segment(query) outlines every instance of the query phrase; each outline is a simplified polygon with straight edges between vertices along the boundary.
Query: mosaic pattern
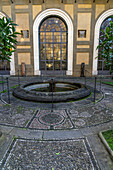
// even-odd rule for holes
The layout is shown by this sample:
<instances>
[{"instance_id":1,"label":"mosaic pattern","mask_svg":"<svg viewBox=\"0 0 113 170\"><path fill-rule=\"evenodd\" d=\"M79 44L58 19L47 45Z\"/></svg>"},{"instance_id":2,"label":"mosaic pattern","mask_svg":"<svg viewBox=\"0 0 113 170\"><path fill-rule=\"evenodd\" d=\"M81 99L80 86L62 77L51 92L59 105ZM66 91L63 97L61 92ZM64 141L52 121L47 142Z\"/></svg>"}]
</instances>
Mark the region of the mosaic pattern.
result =
<instances>
[{"instance_id":1,"label":"mosaic pattern","mask_svg":"<svg viewBox=\"0 0 113 170\"><path fill-rule=\"evenodd\" d=\"M8 105L0 107L0 124L6 125L17 126L21 127L25 127L29 121L32 117L35 111L36 110L25 108L27 107L17 106L19 107L6 106Z\"/></svg>"},{"instance_id":2,"label":"mosaic pattern","mask_svg":"<svg viewBox=\"0 0 113 170\"><path fill-rule=\"evenodd\" d=\"M79 107L71 109L61 110L53 110L53 112L50 110L41 110L36 114L34 116L35 111L33 108L29 109L25 107L21 106L14 107L10 106L4 106L0 107L0 124L3 125L7 125L21 127L26 127L36 129L71 129L73 128L78 129L78 128L90 126L95 125L113 120L113 107L111 102L109 102L110 100L113 101L112 96L108 96L98 104L85 107Z\"/></svg>"},{"instance_id":3,"label":"mosaic pattern","mask_svg":"<svg viewBox=\"0 0 113 170\"><path fill-rule=\"evenodd\" d=\"M29 127L29 128L42 129L52 129L50 128L54 129L71 128L73 127L71 122L68 116L65 111L66 110L53 110L53 113L52 110L40 110L34 118Z\"/></svg>"},{"instance_id":4,"label":"mosaic pattern","mask_svg":"<svg viewBox=\"0 0 113 170\"><path fill-rule=\"evenodd\" d=\"M89 147L87 141L84 139L76 140L56 141L38 141L22 140L18 139L20 140L17 140L10 153L4 167L4 170L13 169L24 169L28 170L28 169L32 170L36 169L45 170L68 169L66 170L77 169L85 169L89 170L98 169L97 165L92 153L88 148Z\"/></svg>"},{"instance_id":5,"label":"mosaic pattern","mask_svg":"<svg viewBox=\"0 0 113 170\"><path fill-rule=\"evenodd\" d=\"M50 117L45 114L51 114L51 109L52 105L51 104L30 102L19 100L11 96L11 102L12 102L10 106L1 106L0 109L0 124L5 125L15 126L22 127L27 127L33 129L78 129L84 127L91 126L106 122L111 121L113 120L113 88L110 86L102 84L101 87L102 92L103 91L104 95L104 99L103 99L99 102L96 104L93 103L94 99L94 94L87 98L86 99L74 102L66 103L54 103L53 105L54 110L53 108L54 119L52 123L48 121L50 121ZM94 79L88 79L86 83L88 85L91 87L94 87ZM102 97L101 92L100 94L99 91L96 93L96 100L98 100ZM79 78L81 79L76 79L76 84L78 81L79 83L83 83L84 79ZM99 90L100 88L100 82L98 83L97 81L97 89ZM36 110L40 110L36 115L33 114L35 109ZM30 78L28 81L26 77L27 82L35 80ZM3 99L7 98L7 96L3 94ZM55 115L56 113L56 118L55 119ZM71 80L74 82L75 80ZM42 116L45 115L44 117ZM40 116L40 121L39 119Z\"/></svg>"},{"instance_id":6,"label":"mosaic pattern","mask_svg":"<svg viewBox=\"0 0 113 170\"><path fill-rule=\"evenodd\" d=\"M63 122L64 118L62 115L56 113L50 112L52 113L49 113L42 115L38 118L41 123L47 125L55 125L59 124Z\"/></svg>"},{"instance_id":7,"label":"mosaic pattern","mask_svg":"<svg viewBox=\"0 0 113 170\"><path fill-rule=\"evenodd\" d=\"M68 110L68 114L73 123L75 128L79 128L83 127L90 126L98 124L109 121L109 120L113 120L113 111L110 110L101 105L101 104L102 103L98 104L92 106L80 108L75 109L77 110L72 109L74 110Z\"/></svg>"}]
</instances>

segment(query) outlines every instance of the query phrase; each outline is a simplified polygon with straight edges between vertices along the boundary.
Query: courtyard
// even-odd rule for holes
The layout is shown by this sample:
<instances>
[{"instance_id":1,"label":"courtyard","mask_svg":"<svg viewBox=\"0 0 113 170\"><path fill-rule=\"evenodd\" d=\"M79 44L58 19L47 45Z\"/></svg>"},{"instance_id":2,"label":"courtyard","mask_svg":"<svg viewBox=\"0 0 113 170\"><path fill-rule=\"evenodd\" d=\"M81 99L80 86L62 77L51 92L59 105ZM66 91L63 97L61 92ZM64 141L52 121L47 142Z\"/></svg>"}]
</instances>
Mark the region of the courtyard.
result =
<instances>
[{"instance_id":1,"label":"courtyard","mask_svg":"<svg viewBox=\"0 0 113 170\"><path fill-rule=\"evenodd\" d=\"M7 91L2 93L1 97L0 108L0 128L2 132L2 136L0 138L0 163L1 169L12 169L10 170L17 169L21 170L28 169L45 169L49 170L64 169L68 170L73 169L87 169L92 170L90 169L113 170L113 163L111 158L109 154L105 148L98 135L100 131L103 131L109 129L113 129L113 87L108 85L101 83L107 80L108 81L113 81L108 77L98 77L96 84L96 97L94 103L94 77L87 78L63 77L39 77L20 77L20 84L24 84L35 81L48 80L52 78L59 80L66 80L72 82L78 82L87 85L92 91L91 95L81 100L61 103L53 103L53 110L52 107L52 103L42 103L32 102L21 100L13 96L12 92L17 84L18 86L18 77L9 77L10 91L10 105L8 102ZM4 90L7 89L7 85L8 84L4 83ZM3 90L2 84L0 85L1 91Z\"/></svg>"},{"instance_id":2,"label":"courtyard","mask_svg":"<svg viewBox=\"0 0 113 170\"><path fill-rule=\"evenodd\" d=\"M111 0L29 0L0 0L0 170L100 170L113 170L113 1Z\"/></svg>"}]
</instances>

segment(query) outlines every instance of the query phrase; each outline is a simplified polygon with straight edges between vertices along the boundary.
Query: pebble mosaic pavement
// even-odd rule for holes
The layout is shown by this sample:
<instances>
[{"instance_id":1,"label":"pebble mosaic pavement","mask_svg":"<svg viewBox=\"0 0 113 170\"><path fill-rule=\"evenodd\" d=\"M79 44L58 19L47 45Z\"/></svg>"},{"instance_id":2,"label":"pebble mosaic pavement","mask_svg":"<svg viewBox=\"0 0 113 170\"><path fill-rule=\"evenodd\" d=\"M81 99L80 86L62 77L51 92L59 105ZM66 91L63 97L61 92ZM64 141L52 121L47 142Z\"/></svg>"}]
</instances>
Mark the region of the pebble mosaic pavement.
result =
<instances>
[{"instance_id":1,"label":"pebble mosaic pavement","mask_svg":"<svg viewBox=\"0 0 113 170\"><path fill-rule=\"evenodd\" d=\"M11 96L11 101L13 101L11 105L4 105L0 103L0 126L6 126L20 128L26 128L32 130L66 130L79 129L87 127L98 126L96 125L102 124L113 121L113 88L109 86L103 85L102 89L104 96L103 100L102 98L102 94L98 92L96 96L96 100L102 99L102 100L94 104L92 98L94 97L90 97L84 100L74 102L70 103L64 103L54 104L54 108L55 109L51 110L51 104L45 105L47 104L39 104L31 102L22 101ZM79 138L76 140L59 140L49 141L41 139L41 141L34 140L28 139L24 139L18 138L13 140L12 144L7 151L7 153L3 159L1 166L3 170L26 170L30 169L43 170L58 170L62 169L67 170L87 170L94 170L92 169L99 170L96 159L92 150L89 144L87 137L83 138ZM3 95L3 99L7 101L6 95ZM98 90L99 88L99 84L97 84ZM92 87L93 85L89 82Z\"/></svg>"},{"instance_id":2,"label":"pebble mosaic pavement","mask_svg":"<svg viewBox=\"0 0 113 170\"><path fill-rule=\"evenodd\" d=\"M18 139L15 143L7 160L4 166L4 170L13 169L18 169L20 170L24 169L29 170L27 169L34 170L34 169L41 170L53 170L51 169L57 170L61 169L63 170L68 169L66 170L85 169L90 169L88 170L98 169L98 167L91 151L89 152L88 144L86 140L84 139L77 140L57 141L30 141Z\"/></svg>"},{"instance_id":3,"label":"pebble mosaic pavement","mask_svg":"<svg viewBox=\"0 0 113 170\"><path fill-rule=\"evenodd\" d=\"M0 125L4 125L16 127L21 127L25 128L26 127L32 129L51 129L51 125L52 127L52 129L78 129L84 127L92 126L100 124L106 122L112 121L113 119L113 112L112 107L113 107L111 103L113 100L111 97L107 96L105 101L105 99L104 99L100 102L94 105L83 106L70 109L55 110L54 108L53 113L51 109L47 110L37 110L37 108L29 108L21 106L13 107L15 106L1 106L0 109ZM108 102L110 101L111 99L111 102ZM52 122L51 120L52 118Z\"/></svg>"}]
</instances>

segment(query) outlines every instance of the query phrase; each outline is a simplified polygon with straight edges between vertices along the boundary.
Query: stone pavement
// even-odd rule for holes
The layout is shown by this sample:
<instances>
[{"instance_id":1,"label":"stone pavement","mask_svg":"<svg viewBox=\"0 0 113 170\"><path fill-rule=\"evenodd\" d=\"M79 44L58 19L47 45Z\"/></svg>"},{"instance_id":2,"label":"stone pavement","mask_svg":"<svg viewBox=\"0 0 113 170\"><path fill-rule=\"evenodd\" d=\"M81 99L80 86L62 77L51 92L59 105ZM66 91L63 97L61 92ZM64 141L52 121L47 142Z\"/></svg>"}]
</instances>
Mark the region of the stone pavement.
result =
<instances>
[{"instance_id":1,"label":"stone pavement","mask_svg":"<svg viewBox=\"0 0 113 170\"><path fill-rule=\"evenodd\" d=\"M106 85L101 86L102 93L98 91L100 91L100 83L98 80L97 85L98 92L96 95L96 103L93 102L93 94L86 99L74 102L64 103L54 103L54 110L51 109L51 104L37 103L22 101L11 96L11 105L0 103L0 128L2 132L2 136L0 138L0 169L9 170L28 170L32 169L41 170L72 170L87 170L85 169L91 170L95 169L108 170L113 170L113 163L109 155L97 134L100 132L100 131L113 128L113 87ZM92 88L94 84L94 79L89 79L86 83ZM37 78L26 78L24 82L21 78L21 81L23 84L36 79ZM17 78L12 78L11 86L16 85L17 81ZM4 93L1 98L7 102L7 95L8 94ZM79 82L84 83L84 79L75 79ZM73 77L70 81L75 81Z\"/></svg>"}]
</instances>

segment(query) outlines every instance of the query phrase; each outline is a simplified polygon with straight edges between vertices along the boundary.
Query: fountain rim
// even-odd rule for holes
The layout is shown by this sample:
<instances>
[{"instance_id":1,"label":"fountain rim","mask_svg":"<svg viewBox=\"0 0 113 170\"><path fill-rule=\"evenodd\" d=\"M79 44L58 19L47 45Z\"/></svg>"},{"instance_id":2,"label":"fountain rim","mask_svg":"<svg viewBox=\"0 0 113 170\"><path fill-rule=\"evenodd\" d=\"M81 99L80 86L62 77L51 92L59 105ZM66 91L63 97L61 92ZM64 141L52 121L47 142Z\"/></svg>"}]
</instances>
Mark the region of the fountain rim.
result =
<instances>
[{"instance_id":1,"label":"fountain rim","mask_svg":"<svg viewBox=\"0 0 113 170\"><path fill-rule=\"evenodd\" d=\"M91 94L91 90L86 86L85 85L80 83L76 83L64 81L57 81L57 83L59 83L74 85L78 84L80 88L73 90L69 91L55 92L42 92L30 91L24 88L31 85L39 84L43 84L48 83L50 82L44 80L44 81L33 82L22 85L14 89L13 94L12 92L13 96L14 96L23 100L39 102L46 103L51 103L52 101L52 96L53 98L54 103L65 102L73 101L77 100L82 99L90 95Z\"/></svg>"},{"instance_id":2,"label":"fountain rim","mask_svg":"<svg viewBox=\"0 0 113 170\"><path fill-rule=\"evenodd\" d=\"M26 92L34 94L39 94L37 93L44 94L53 94L51 93L56 94L68 94L69 93L70 95L71 91L73 94L76 90L76 92L80 90L86 88L84 89L88 89L87 86L86 86L83 84L79 83L75 83L62 81L52 81L57 84L59 83L64 84L71 85L75 86L73 85L78 85L79 88L74 90L65 91L59 92L40 92L42 91L38 92L34 91L30 91L24 88L32 85L41 84L47 84L50 82L48 81L42 81L40 82L33 82L22 85L20 85L20 89L24 90Z\"/></svg>"}]
</instances>

